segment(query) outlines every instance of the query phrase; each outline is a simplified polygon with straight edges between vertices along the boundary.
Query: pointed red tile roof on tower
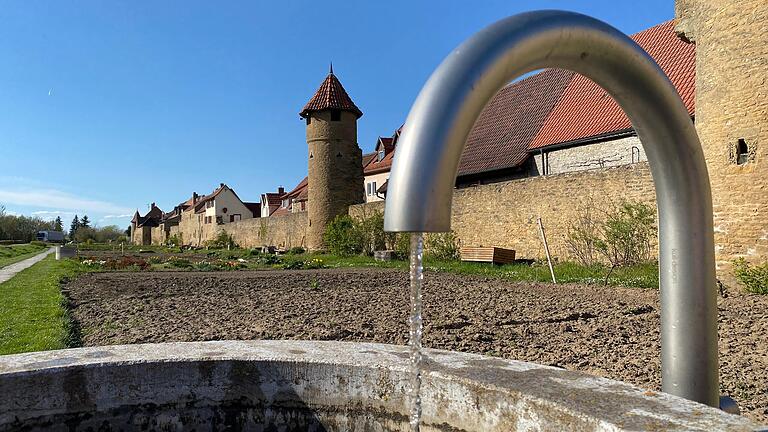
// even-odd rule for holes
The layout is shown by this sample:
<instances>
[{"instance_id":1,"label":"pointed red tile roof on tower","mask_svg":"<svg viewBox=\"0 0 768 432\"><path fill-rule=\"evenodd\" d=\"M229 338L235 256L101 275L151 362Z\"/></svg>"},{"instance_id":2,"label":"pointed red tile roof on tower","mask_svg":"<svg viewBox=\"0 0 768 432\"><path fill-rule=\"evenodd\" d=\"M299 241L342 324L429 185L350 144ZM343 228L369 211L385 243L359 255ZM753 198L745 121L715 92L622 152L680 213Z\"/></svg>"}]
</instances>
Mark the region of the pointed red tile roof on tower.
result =
<instances>
[{"instance_id":1,"label":"pointed red tile roof on tower","mask_svg":"<svg viewBox=\"0 0 768 432\"><path fill-rule=\"evenodd\" d=\"M310 112L331 109L338 109L353 112L358 119L363 115L362 111L356 106L347 93L340 82L335 76L331 65L330 72L314 95L300 112L300 116L306 118Z\"/></svg>"}]
</instances>

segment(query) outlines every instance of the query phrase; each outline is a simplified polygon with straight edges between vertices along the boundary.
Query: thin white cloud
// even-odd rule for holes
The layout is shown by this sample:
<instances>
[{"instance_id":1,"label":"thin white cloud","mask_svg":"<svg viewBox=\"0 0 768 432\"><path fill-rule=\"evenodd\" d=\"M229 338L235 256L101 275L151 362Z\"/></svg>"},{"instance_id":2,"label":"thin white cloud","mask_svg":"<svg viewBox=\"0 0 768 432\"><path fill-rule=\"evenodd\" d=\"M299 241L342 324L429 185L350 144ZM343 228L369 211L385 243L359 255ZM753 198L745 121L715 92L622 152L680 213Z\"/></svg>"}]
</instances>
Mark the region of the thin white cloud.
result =
<instances>
[{"instance_id":1,"label":"thin white cloud","mask_svg":"<svg viewBox=\"0 0 768 432\"><path fill-rule=\"evenodd\" d=\"M13 188L16 190L10 190L7 186L0 189L0 204L8 204L47 208L55 208L83 212L117 214L128 214L132 211L130 208L104 201L91 199L74 195L61 191L53 189L33 189Z\"/></svg>"},{"instance_id":2,"label":"thin white cloud","mask_svg":"<svg viewBox=\"0 0 768 432\"><path fill-rule=\"evenodd\" d=\"M48 220L52 221L59 217L65 219L73 217L77 213L69 211L56 210L52 211L45 210L43 211L37 211L31 212L31 215L38 217L44 220Z\"/></svg>"},{"instance_id":3,"label":"thin white cloud","mask_svg":"<svg viewBox=\"0 0 768 432\"><path fill-rule=\"evenodd\" d=\"M106 215L101 219L112 219L127 218L132 216L132 214L128 213L130 214L111 215Z\"/></svg>"},{"instance_id":4,"label":"thin white cloud","mask_svg":"<svg viewBox=\"0 0 768 432\"><path fill-rule=\"evenodd\" d=\"M41 216L52 216L63 215L67 214L74 215L74 212L68 212L59 210L56 210L52 211L37 211L31 212L32 215Z\"/></svg>"}]
</instances>

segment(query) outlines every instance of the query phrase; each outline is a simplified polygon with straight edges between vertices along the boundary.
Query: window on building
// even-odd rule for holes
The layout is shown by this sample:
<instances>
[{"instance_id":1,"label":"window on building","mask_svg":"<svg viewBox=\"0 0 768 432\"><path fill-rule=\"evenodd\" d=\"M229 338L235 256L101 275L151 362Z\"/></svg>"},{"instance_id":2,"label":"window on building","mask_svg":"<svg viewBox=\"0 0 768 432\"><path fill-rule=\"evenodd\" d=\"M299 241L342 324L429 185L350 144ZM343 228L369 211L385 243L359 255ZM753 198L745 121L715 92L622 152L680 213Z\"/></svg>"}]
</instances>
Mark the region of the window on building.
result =
<instances>
[{"instance_id":1,"label":"window on building","mask_svg":"<svg viewBox=\"0 0 768 432\"><path fill-rule=\"evenodd\" d=\"M307 116L305 120L306 120L306 125L310 125L311 123L311 117L309 116Z\"/></svg>"},{"instance_id":2,"label":"window on building","mask_svg":"<svg viewBox=\"0 0 768 432\"><path fill-rule=\"evenodd\" d=\"M223 224L223 217L221 216L216 216L216 223L219 224Z\"/></svg>"},{"instance_id":3,"label":"window on building","mask_svg":"<svg viewBox=\"0 0 768 432\"><path fill-rule=\"evenodd\" d=\"M366 192L369 197L371 194L371 186L372 186L371 182L368 182L366 185Z\"/></svg>"},{"instance_id":4,"label":"window on building","mask_svg":"<svg viewBox=\"0 0 768 432\"><path fill-rule=\"evenodd\" d=\"M377 182L373 181L375 182L371 182L372 184L371 191L371 195L376 195L377 189Z\"/></svg>"},{"instance_id":5,"label":"window on building","mask_svg":"<svg viewBox=\"0 0 768 432\"><path fill-rule=\"evenodd\" d=\"M748 162L749 158L749 147L744 139L738 139L737 148L737 164L742 165Z\"/></svg>"},{"instance_id":6,"label":"window on building","mask_svg":"<svg viewBox=\"0 0 768 432\"><path fill-rule=\"evenodd\" d=\"M341 111L337 109L332 109L330 113L331 122L332 121L341 121Z\"/></svg>"},{"instance_id":7,"label":"window on building","mask_svg":"<svg viewBox=\"0 0 768 432\"><path fill-rule=\"evenodd\" d=\"M384 159L385 155L385 151L386 150L382 149L378 152L377 159L377 161L380 162Z\"/></svg>"}]
</instances>

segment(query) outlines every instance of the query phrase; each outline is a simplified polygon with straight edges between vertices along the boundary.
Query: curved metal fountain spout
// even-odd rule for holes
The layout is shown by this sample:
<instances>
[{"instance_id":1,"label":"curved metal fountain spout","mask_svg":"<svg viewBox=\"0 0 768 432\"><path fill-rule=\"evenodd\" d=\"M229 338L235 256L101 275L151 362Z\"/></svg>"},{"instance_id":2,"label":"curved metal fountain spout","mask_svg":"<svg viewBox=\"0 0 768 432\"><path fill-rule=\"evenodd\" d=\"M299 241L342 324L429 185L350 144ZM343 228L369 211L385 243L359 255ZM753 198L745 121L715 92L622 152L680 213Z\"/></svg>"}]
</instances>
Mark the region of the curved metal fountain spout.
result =
<instances>
[{"instance_id":1,"label":"curved metal fountain spout","mask_svg":"<svg viewBox=\"0 0 768 432\"><path fill-rule=\"evenodd\" d=\"M607 24L580 14L557 11L541 11L517 15L498 22L479 32L452 52L427 81L408 115L391 173L385 213L385 230L403 232L437 232L450 230L451 204L457 169L467 136L484 106L504 85L527 72L550 67L568 69L590 78L612 95L630 119L646 151L655 185L659 219L662 391L718 407L717 319L712 208L710 185L702 149L692 122L675 88L651 57L631 39Z\"/></svg>"}]
</instances>

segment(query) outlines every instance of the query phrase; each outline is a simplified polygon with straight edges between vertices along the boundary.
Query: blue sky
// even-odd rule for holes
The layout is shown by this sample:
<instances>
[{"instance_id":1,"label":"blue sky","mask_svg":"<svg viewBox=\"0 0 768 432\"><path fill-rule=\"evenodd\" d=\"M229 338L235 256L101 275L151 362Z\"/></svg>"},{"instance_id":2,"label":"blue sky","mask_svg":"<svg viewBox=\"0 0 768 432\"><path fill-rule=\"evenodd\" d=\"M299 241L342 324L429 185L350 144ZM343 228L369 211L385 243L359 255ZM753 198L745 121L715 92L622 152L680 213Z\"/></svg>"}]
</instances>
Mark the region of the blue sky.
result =
<instances>
[{"instance_id":1,"label":"blue sky","mask_svg":"<svg viewBox=\"0 0 768 432\"><path fill-rule=\"evenodd\" d=\"M0 202L9 212L51 218L60 214L67 224L75 214L87 213L97 224L126 226L137 207L143 214L152 200L167 211L193 193L209 193L222 181L232 186L244 200L251 201L281 185L290 190L306 173L305 129L297 114L325 77L329 63L364 115L360 120L358 140L364 152L371 151L378 135L390 135L403 121L419 89L440 61L458 44L478 30L503 17L532 9L566 9L593 15L630 34L673 18L674 1L617 2L613 1L350 1L346 2L264 1L115 1L44 2L22 0L4 2L0 12Z\"/></svg>"}]
</instances>

